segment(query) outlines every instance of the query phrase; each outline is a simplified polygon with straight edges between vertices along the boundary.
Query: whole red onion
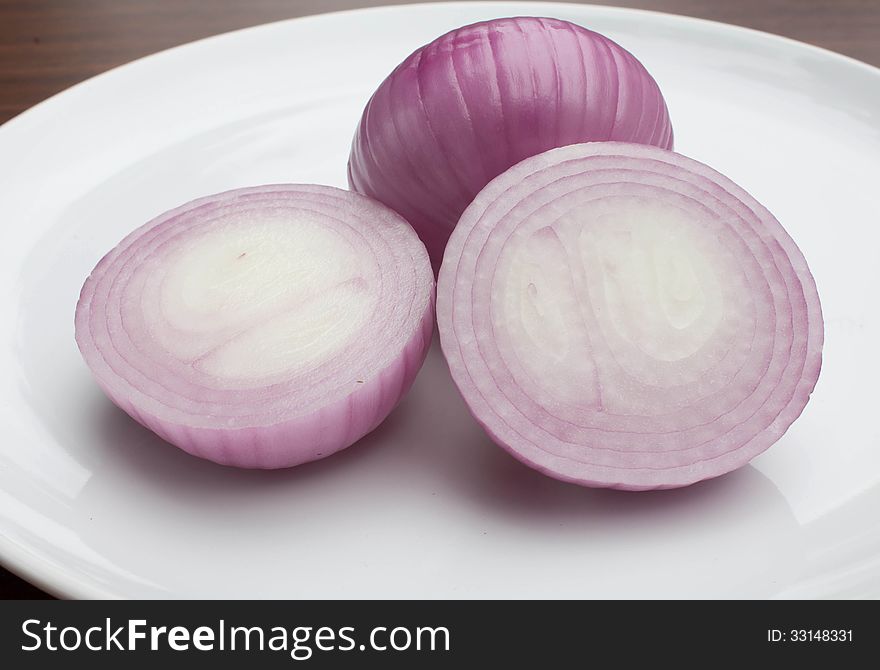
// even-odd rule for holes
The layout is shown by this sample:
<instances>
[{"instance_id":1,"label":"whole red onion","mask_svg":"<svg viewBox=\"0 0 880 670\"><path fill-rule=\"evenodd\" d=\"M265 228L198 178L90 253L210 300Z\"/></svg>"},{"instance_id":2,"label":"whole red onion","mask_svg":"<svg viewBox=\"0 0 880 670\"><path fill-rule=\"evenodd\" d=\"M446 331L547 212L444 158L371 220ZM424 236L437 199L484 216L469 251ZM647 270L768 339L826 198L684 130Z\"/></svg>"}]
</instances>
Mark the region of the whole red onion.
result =
<instances>
[{"instance_id":1,"label":"whole red onion","mask_svg":"<svg viewBox=\"0 0 880 670\"><path fill-rule=\"evenodd\" d=\"M383 81L366 106L353 141L348 169L351 188L387 204L410 222L426 244L434 267L438 268L447 239L465 208L489 181L523 159L552 148L580 142L618 140L672 148L673 136L666 104L654 79L636 58L613 41L593 31L559 19L522 17L497 19L463 27L442 36L411 54Z\"/></svg>"}]
</instances>

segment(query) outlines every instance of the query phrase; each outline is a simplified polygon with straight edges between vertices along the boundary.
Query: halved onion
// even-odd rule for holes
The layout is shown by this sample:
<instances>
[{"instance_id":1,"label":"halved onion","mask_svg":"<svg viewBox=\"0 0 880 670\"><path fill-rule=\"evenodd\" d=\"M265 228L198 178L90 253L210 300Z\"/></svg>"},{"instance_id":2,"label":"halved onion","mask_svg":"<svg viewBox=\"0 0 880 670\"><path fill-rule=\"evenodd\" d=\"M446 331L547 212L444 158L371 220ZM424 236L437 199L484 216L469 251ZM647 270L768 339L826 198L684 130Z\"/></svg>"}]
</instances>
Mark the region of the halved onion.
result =
<instances>
[{"instance_id":1,"label":"halved onion","mask_svg":"<svg viewBox=\"0 0 880 670\"><path fill-rule=\"evenodd\" d=\"M525 160L491 182L465 212L448 244L439 278L437 314L442 346L453 377L475 417L497 443L527 464L551 476L584 485L632 489L672 488L717 476L743 465L779 439L804 408L819 376L824 325L815 284L801 252L773 215L729 179L697 161L655 147L621 143L590 143L555 149Z\"/></svg>"},{"instance_id":2,"label":"halved onion","mask_svg":"<svg viewBox=\"0 0 880 670\"><path fill-rule=\"evenodd\" d=\"M613 140L651 144L672 149L673 134L665 101L654 79L634 56L607 37L566 21L552 18L520 17L491 20L463 27L442 36L411 54L383 81L366 106L353 141L349 163L349 182L353 189L380 200L403 215L413 225L428 248L436 270L439 266L446 241L464 209L490 180L523 159L546 150L578 142Z\"/></svg>"},{"instance_id":3,"label":"halved onion","mask_svg":"<svg viewBox=\"0 0 880 670\"><path fill-rule=\"evenodd\" d=\"M133 232L99 262L83 287L76 311L76 339L83 356L105 394L138 422L189 453L224 464L256 468L285 467L326 456L344 448L375 428L392 410L410 386L423 361L432 336L434 279L425 248L409 225L393 211L361 195L325 186L273 185L236 190L196 200L160 216Z\"/></svg>"}]
</instances>

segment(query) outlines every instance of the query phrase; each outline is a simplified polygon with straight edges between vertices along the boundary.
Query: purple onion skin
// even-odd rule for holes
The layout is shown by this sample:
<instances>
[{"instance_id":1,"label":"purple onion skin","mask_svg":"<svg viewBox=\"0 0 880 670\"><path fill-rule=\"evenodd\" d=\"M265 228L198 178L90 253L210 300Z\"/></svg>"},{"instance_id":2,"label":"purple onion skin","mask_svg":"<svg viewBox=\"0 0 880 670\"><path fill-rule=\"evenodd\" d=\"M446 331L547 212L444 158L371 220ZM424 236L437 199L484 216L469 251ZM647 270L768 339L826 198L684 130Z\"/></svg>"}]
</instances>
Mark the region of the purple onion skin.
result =
<instances>
[{"instance_id":1,"label":"purple onion skin","mask_svg":"<svg viewBox=\"0 0 880 670\"><path fill-rule=\"evenodd\" d=\"M489 181L525 158L556 147L591 141L622 141L673 148L673 133L666 105L656 81L633 55L603 35L565 21L551 18L521 17L497 19L465 26L444 35L410 55L382 83L367 104L354 137L348 167L350 188L373 197L398 212L412 224L428 249L435 272L439 269L445 244L465 208Z\"/></svg>"},{"instance_id":2,"label":"purple onion skin","mask_svg":"<svg viewBox=\"0 0 880 670\"><path fill-rule=\"evenodd\" d=\"M327 457L351 445L377 428L400 402L410 389L430 347L434 321L433 308L425 312L419 329L406 346L400 357L373 378L358 386L353 392L323 407L314 413L275 424L231 430L220 428L194 427L161 418L143 410L130 395L119 392L99 381L99 385L113 403L142 425L166 441L194 456L228 466L251 469L272 469L287 468Z\"/></svg>"}]
</instances>

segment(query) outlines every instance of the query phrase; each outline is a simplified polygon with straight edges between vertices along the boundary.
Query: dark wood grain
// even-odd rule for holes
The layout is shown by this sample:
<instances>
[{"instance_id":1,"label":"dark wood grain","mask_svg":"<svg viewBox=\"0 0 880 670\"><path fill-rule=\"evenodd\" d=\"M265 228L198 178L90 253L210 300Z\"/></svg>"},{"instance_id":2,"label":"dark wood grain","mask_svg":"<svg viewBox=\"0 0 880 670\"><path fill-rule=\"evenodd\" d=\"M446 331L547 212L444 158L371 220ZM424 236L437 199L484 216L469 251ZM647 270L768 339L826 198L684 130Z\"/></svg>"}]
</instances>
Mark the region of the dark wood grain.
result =
<instances>
[{"instance_id":1,"label":"dark wood grain","mask_svg":"<svg viewBox=\"0 0 880 670\"><path fill-rule=\"evenodd\" d=\"M21 0L0 0L0 122L4 122L44 99L98 73L159 50L225 31L303 15L383 4L404 4L399 0L248 0ZM711 19L776 33L837 51L880 67L880 0L624 0L620 2L596 0L593 4L622 5ZM0 567L0 598L36 598L45 594Z\"/></svg>"}]
</instances>

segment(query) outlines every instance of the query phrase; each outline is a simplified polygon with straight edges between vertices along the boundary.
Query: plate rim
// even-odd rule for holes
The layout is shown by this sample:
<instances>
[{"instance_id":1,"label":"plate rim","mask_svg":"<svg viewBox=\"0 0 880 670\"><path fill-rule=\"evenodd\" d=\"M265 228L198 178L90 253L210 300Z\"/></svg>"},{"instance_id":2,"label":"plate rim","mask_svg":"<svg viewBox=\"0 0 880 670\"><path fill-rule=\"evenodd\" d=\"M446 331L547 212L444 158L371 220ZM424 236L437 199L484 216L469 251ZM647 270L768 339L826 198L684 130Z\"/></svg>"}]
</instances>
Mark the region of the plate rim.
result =
<instances>
[{"instance_id":1,"label":"plate rim","mask_svg":"<svg viewBox=\"0 0 880 670\"><path fill-rule=\"evenodd\" d=\"M175 53L208 42L217 41L283 24L343 20L368 14L432 11L442 8L460 9L464 6L491 11L499 16L548 16L559 11L582 11L596 15L641 18L649 21L682 26L686 29L739 35L781 48L799 50L861 71L880 80L880 67L829 49L771 32L714 20L655 10L565 2L549 2L522 0L495 2L484 0L457 2L447 1L374 6L339 10L283 19L226 31L157 51L121 64L85 79L54 94L17 114L0 125L0 145L22 125L44 114L51 114L53 105L73 91L86 91L116 77L123 76L124 71L158 59L172 57ZM0 566L50 595L63 599L116 599L127 597L96 581L75 577L74 573L59 568L50 557L0 533Z\"/></svg>"}]
</instances>

